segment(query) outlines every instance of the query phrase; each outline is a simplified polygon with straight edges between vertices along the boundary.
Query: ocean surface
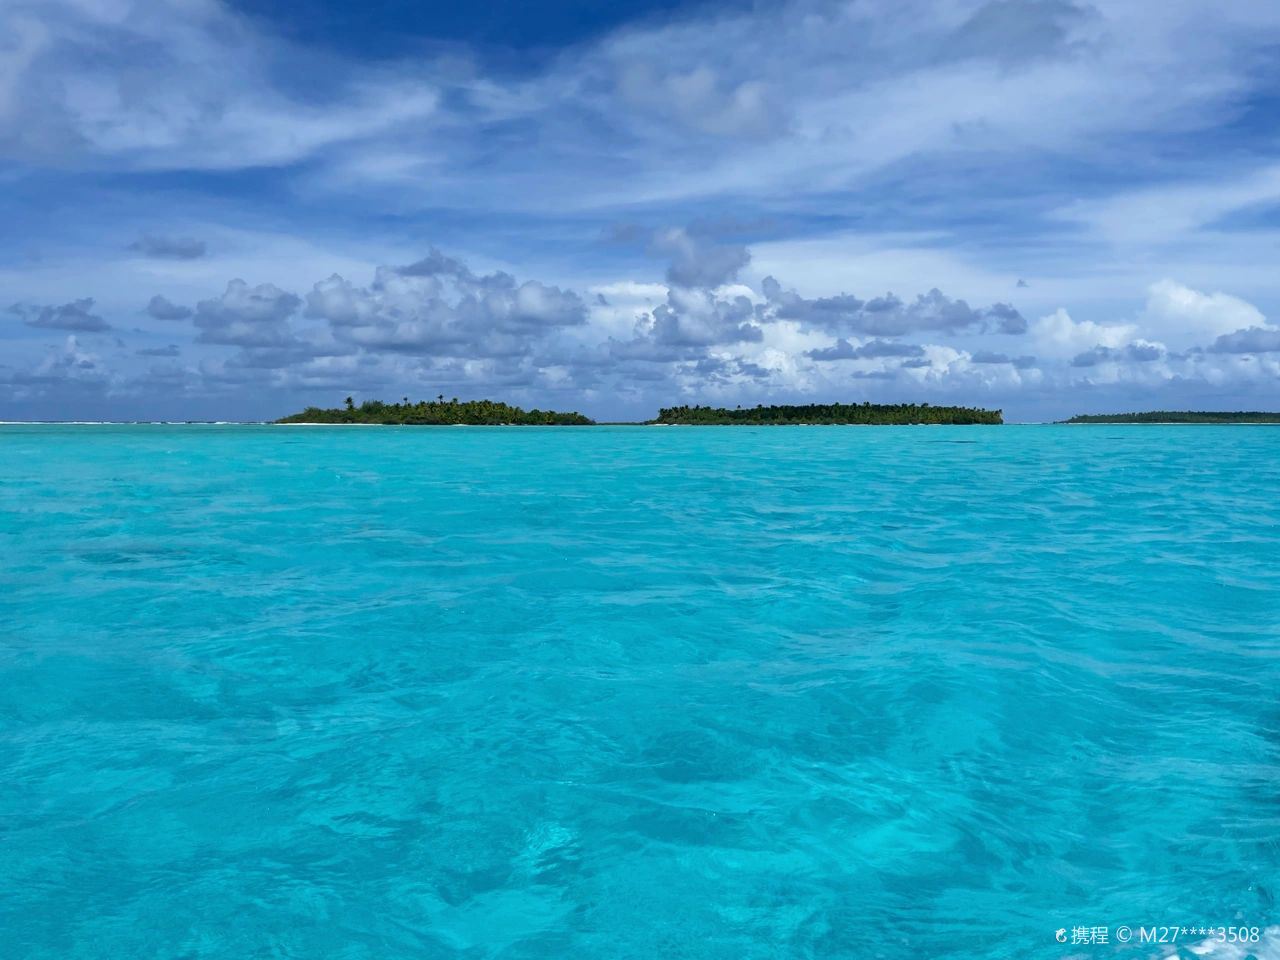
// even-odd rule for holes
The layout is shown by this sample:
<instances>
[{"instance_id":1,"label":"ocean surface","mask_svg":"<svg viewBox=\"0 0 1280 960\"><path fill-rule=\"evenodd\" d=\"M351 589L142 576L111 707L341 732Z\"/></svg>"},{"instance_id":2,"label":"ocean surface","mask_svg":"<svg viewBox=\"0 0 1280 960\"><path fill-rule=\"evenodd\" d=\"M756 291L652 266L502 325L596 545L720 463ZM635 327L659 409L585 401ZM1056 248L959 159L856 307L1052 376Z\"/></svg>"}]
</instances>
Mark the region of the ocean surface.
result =
<instances>
[{"instance_id":1,"label":"ocean surface","mask_svg":"<svg viewBox=\"0 0 1280 960\"><path fill-rule=\"evenodd\" d=\"M127 958L504 958L750 960L766 958L1280 957L1280 908L1280 428L1121 426L861 428L377 428L373 427L0 426L0 956L36 960ZM1137 943L1137 929L1155 925L1259 927L1261 942L1241 948L1192 932L1172 944ZM1057 943L1081 927L1109 929L1108 944Z\"/></svg>"}]
</instances>

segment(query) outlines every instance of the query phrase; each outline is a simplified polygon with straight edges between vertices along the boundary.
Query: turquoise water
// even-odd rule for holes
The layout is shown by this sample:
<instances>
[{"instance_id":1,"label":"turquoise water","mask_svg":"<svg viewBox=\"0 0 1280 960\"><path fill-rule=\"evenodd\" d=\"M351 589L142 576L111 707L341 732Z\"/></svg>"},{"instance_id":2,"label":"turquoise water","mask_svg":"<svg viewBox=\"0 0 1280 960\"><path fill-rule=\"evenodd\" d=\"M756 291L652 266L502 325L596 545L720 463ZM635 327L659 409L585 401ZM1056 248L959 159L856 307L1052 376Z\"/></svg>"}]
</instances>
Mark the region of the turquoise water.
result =
<instances>
[{"instance_id":1,"label":"turquoise water","mask_svg":"<svg viewBox=\"0 0 1280 960\"><path fill-rule=\"evenodd\" d=\"M0 955L28 958L910 958L1166 956L1172 948L1113 945L1118 924L1276 924L1280 901L1280 430L1262 427L654 428L548 429L0 426ZM1055 929L1109 925L1113 946L1058 946ZM1275 931L1252 951L1276 957Z\"/></svg>"}]
</instances>

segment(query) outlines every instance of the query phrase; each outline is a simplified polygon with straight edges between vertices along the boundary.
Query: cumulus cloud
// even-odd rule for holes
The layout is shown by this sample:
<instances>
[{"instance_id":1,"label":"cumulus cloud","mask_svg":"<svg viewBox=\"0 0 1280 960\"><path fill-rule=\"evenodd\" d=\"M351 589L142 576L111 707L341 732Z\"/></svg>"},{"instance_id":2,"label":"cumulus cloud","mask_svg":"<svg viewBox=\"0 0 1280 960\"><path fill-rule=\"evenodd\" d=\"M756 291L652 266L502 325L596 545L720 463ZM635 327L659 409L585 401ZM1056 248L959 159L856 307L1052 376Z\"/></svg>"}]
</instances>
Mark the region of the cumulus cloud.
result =
<instances>
[{"instance_id":1,"label":"cumulus cloud","mask_svg":"<svg viewBox=\"0 0 1280 960\"><path fill-rule=\"evenodd\" d=\"M1028 326L1027 322L1020 312L1008 303L998 302L985 310L985 318L989 321L992 332L1015 335L1027 332Z\"/></svg>"},{"instance_id":2,"label":"cumulus cloud","mask_svg":"<svg viewBox=\"0 0 1280 960\"><path fill-rule=\"evenodd\" d=\"M306 300L306 316L329 322L335 337L360 348L432 355L499 357L527 354L534 341L555 331L585 324L588 307L577 293L535 281L519 282L504 271L479 276L459 261L434 250L426 258L402 267L379 267L370 286L358 287L337 274L315 285Z\"/></svg>"},{"instance_id":3,"label":"cumulus cloud","mask_svg":"<svg viewBox=\"0 0 1280 960\"><path fill-rule=\"evenodd\" d=\"M297 343L288 321L301 305L302 299L267 282L251 287L240 278L228 282L225 292L219 297L200 301L197 305L193 322L200 331L199 340L204 343L249 347L281 347Z\"/></svg>"},{"instance_id":4,"label":"cumulus cloud","mask_svg":"<svg viewBox=\"0 0 1280 960\"><path fill-rule=\"evenodd\" d=\"M759 364L733 357L707 356L683 366L682 373L695 377L712 385L722 385L735 383L743 380L766 381L771 375L771 370Z\"/></svg>"},{"instance_id":5,"label":"cumulus cloud","mask_svg":"<svg viewBox=\"0 0 1280 960\"><path fill-rule=\"evenodd\" d=\"M207 246L204 241L188 237L173 237L145 235L129 246L129 249L146 257L158 259L189 260L201 258L207 253Z\"/></svg>"},{"instance_id":6,"label":"cumulus cloud","mask_svg":"<svg viewBox=\"0 0 1280 960\"><path fill-rule=\"evenodd\" d=\"M948 298L937 287L907 303L892 293L865 300L849 294L807 300L796 292L784 290L778 281L770 276L763 281L763 293L778 319L796 320L805 325L825 330L871 336L897 336L914 333L938 331L943 332L983 331L1011 334L1024 333L1028 326L1018 311L1008 304L998 303L984 309L973 309L965 300Z\"/></svg>"},{"instance_id":7,"label":"cumulus cloud","mask_svg":"<svg viewBox=\"0 0 1280 960\"><path fill-rule=\"evenodd\" d=\"M1202 344L1212 339L1244 328L1265 326L1266 319L1254 305L1242 299L1222 292L1204 293L1169 279L1165 279L1149 287L1147 303L1138 321L1144 330L1179 349Z\"/></svg>"},{"instance_id":8,"label":"cumulus cloud","mask_svg":"<svg viewBox=\"0 0 1280 960\"><path fill-rule=\"evenodd\" d=\"M829 361L850 360L858 358L858 348L854 347L849 341L840 337L833 345L823 348L817 348L807 351L805 355L814 360L825 362Z\"/></svg>"},{"instance_id":9,"label":"cumulus cloud","mask_svg":"<svg viewBox=\"0 0 1280 960\"><path fill-rule=\"evenodd\" d=\"M622 280L595 288L589 298L554 284L474 269L457 259L435 250L415 262L377 267L365 286L333 274L300 295L270 282L229 281L220 295L199 300L192 311L157 294L148 305L148 316L165 323L190 320L199 346L163 345L154 326L152 344L111 354L109 366L74 340L3 378L11 394L87 397L70 391L96 390L103 396L165 397L305 397L308 403L348 394L395 396L427 389L461 395L494 395L525 404L574 406L604 416L645 414L671 401L739 403L785 399L920 399L980 403L1085 390L1160 389L1172 383L1259 390L1280 378L1276 329L1264 324L1224 333L1208 348L1174 352L1155 339L1138 336L1138 324L1075 320L1063 309L1037 319L1018 340L1036 353L1004 350L1011 313L994 307L976 308L933 289L916 298L839 296L808 298L769 277L759 292L732 280L736 266L692 272L685 283L661 284ZM93 316L91 299L58 307L21 307L23 318Z\"/></svg>"},{"instance_id":10,"label":"cumulus cloud","mask_svg":"<svg viewBox=\"0 0 1280 960\"><path fill-rule=\"evenodd\" d=\"M744 245L722 243L680 228L655 232L649 245L652 253L671 258L666 275L669 284L683 288L718 287L736 278L738 273L750 263L750 253Z\"/></svg>"},{"instance_id":11,"label":"cumulus cloud","mask_svg":"<svg viewBox=\"0 0 1280 960\"><path fill-rule=\"evenodd\" d=\"M162 295L154 295L147 304L146 311L148 315L156 319L170 321L187 319L192 316L193 312L190 308L172 302Z\"/></svg>"},{"instance_id":12,"label":"cumulus cloud","mask_svg":"<svg viewBox=\"0 0 1280 960\"><path fill-rule=\"evenodd\" d=\"M1162 359L1168 355L1163 344L1140 340L1129 343L1121 348L1106 347L1100 345L1076 355L1071 361L1072 367L1093 367L1105 363L1147 363Z\"/></svg>"},{"instance_id":13,"label":"cumulus cloud","mask_svg":"<svg viewBox=\"0 0 1280 960\"><path fill-rule=\"evenodd\" d=\"M669 294L668 302L657 307L651 314L652 321L643 332L658 344L671 347L700 347L739 342L758 342L763 338L760 328L754 323L755 307L751 300L741 295L730 298L718 297L708 291L691 291L676 286Z\"/></svg>"},{"instance_id":14,"label":"cumulus cloud","mask_svg":"<svg viewBox=\"0 0 1280 960\"><path fill-rule=\"evenodd\" d=\"M1138 329L1132 323L1102 324L1089 320L1075 321L1063 307L1051 313L1038 319L1030 328L1030 334L1040 353L1056 356L1072 356L1099 346L1111 348L1121 347L1131 339Z\"/></svg>"},{"instance_id":15,"label":"cumulus cloud","mask_svg":"<svg viewBox=\"0 0 1280 960\"><path fill-rule=\"evenodd\" d=\"M92 312L95 302L93 298L83 298L58 306L49 305L41 306L20 303L12 306L9 311L19 315L27 326L41 328L85 332L103 332L111 329L110 325L100 316Z\"/></svg>"},{"instance_id":16,"label":"cumulus cloud","mask_svg":"<svg viewBox=\"0 0 1280 960\"><path fill-rule=\"evenodd\" d=\"M970 362L977 364L989 364L996 365L1007 364L1019 369L1028 369L1035 365L1036 358L1030 355L1010 356L1003 353L984 350L980 350L973 353L970 358Z\"/></svg>"},{"instance_id":17,"label":"cumulus cloud","mask_svg":"<svg viewBox=\"0 0 1280 960\"><path fill-rule=\"evenodd\" d=\"M37 368L36 376L54 380L98 381L104 378L99 359L96 355L85 350L74 335L68 335L61 348L50 352L43 363Z\"/></svg>"},{"instance_id":18,"label":"cumulus cloud","mask_svg":"<svg viewBox=\"0 0 1280 960\"><path fill-rule=\"evenodd\" d=\"M1219 336L1210 348L1213 352L1235 354L1263 353L1280 351L1280 327L1259 327L1255 326Z\"/></svg>"},{"instance_id":19,"label":"cumulus cloud","mask_svg":"<svg viewBox=\"0 0 1280 960\"><path fill-rule=\"evenodd\" d=\"M916 344L876 339L855 347L846 339L840 338L830 347L807 351L806 356L819 361L848 360L891 357L908 358L918 358L924 356L924 348Z\"/></svg>"},{"instance_id":20,"label":"cumulus cloud","mask_svg":"<svg viewBox=\"0 0 1280 960\"><path fill-rule=\"evenodd\" d=\"M100 365L100 358L83 347L75 335L68 335L61 344L48 349L43 357L33 368L6 372L0 376L0 382L23 391L35 389L55 389L77 385L100 384L106 382L106 376Z\"/></svg>"}]
</instances>

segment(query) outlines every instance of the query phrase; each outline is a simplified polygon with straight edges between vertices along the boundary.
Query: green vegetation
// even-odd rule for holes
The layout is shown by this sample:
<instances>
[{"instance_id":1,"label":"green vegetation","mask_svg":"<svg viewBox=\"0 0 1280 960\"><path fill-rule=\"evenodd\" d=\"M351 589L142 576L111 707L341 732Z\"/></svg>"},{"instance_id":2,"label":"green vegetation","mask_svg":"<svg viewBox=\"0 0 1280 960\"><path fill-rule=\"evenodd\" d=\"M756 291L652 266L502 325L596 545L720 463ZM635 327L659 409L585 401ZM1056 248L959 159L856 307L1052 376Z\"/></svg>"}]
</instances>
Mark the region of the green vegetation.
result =
<instances>
[{"instance_id":1,"label":"green vegetation","mask_svg":"<svg viewBox=\"0 0 1280 960\"><path fill-rule=\"evenodd\" d=\"M1162 423L1185 424L1224 424L1241 423L1245 424L1280 423L1280 413L1248 411L1220 412L1188 411L1151 411L1149 412L1091 415L1078 415L1062 422L1070 424Z\"/></svg>"},{"instance_id":2,"label":"green vegetation","mask_svg":"<svg viewBox=\"0 0 1280 960\"><path fill-rule=\"evenodd\" d=\"M715 425L860 424L1002 424L1002 411L926 404L859 404L759 405L757 407L732 409L694 406L663 408L652 424ZM521 409L504 403L482 400L472 401L446 400L442 395L433 401L389 403L370 399L358 405L349 396L341 408L311 408L275 421L281 424L488 425L590 425L595 422L579 413Z\"/></svg>"},{"instance_id":3,"label":"green vegetation","mask_svg":"<svg viewBox=\"0 0 1280 960\"><path fill-rule=\"evenodd\" d=\"M828 404L757 406L753 408L728 409L699 406L685 406L662 409L654 423L664 424L713 425L859 424L893 425L912 424L999 424L1003 422L1001 412L976 408L914 404Z\"/></svg>"},{"instance_id":4,"label":"green vegetation","mask_svg":"<svg viewBox=\"0 0 1280 960\"><path fill-rule=\"evenodd\" d=\"M349 396L343 408L325 408L310 407L300 413L281 418L277 423L372 424L400 425L590 425L594 421L576 412L568 413L535 409L527 411L507 404L485 400L461 402L456 398L446 401L442 395L435 400L411 403L407 397L400 403L386 403L375 400L364 401L357 407Z\"/></svg>"}]
</instances>

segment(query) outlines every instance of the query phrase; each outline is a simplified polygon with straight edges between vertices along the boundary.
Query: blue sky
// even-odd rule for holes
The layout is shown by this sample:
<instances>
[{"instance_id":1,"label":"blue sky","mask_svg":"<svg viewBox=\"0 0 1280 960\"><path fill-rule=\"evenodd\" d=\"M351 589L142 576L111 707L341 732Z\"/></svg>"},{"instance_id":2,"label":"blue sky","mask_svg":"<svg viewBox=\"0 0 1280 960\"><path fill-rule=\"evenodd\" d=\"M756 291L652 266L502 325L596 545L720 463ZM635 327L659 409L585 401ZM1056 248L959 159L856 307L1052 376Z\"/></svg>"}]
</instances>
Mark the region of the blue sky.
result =
<instances>
[{"instance_id":1,"label":"blue sky","mask_svg":"<svg viewBox=\"0 0 1280 960\"><path fill-rule=\"evenodd\" d=\"M378 0L356 6L322 0L227 3L214 0L9 0L0 22L0 418L265 418L340 398L454 395L578 409L601 418L644 417L673 402L921 400L1003 407L1010 419L1043 419L1117 408L1280 408L1280 6L1253 1L898 0L893 2L431 4Z\"/></svg>"}]
</instances>

